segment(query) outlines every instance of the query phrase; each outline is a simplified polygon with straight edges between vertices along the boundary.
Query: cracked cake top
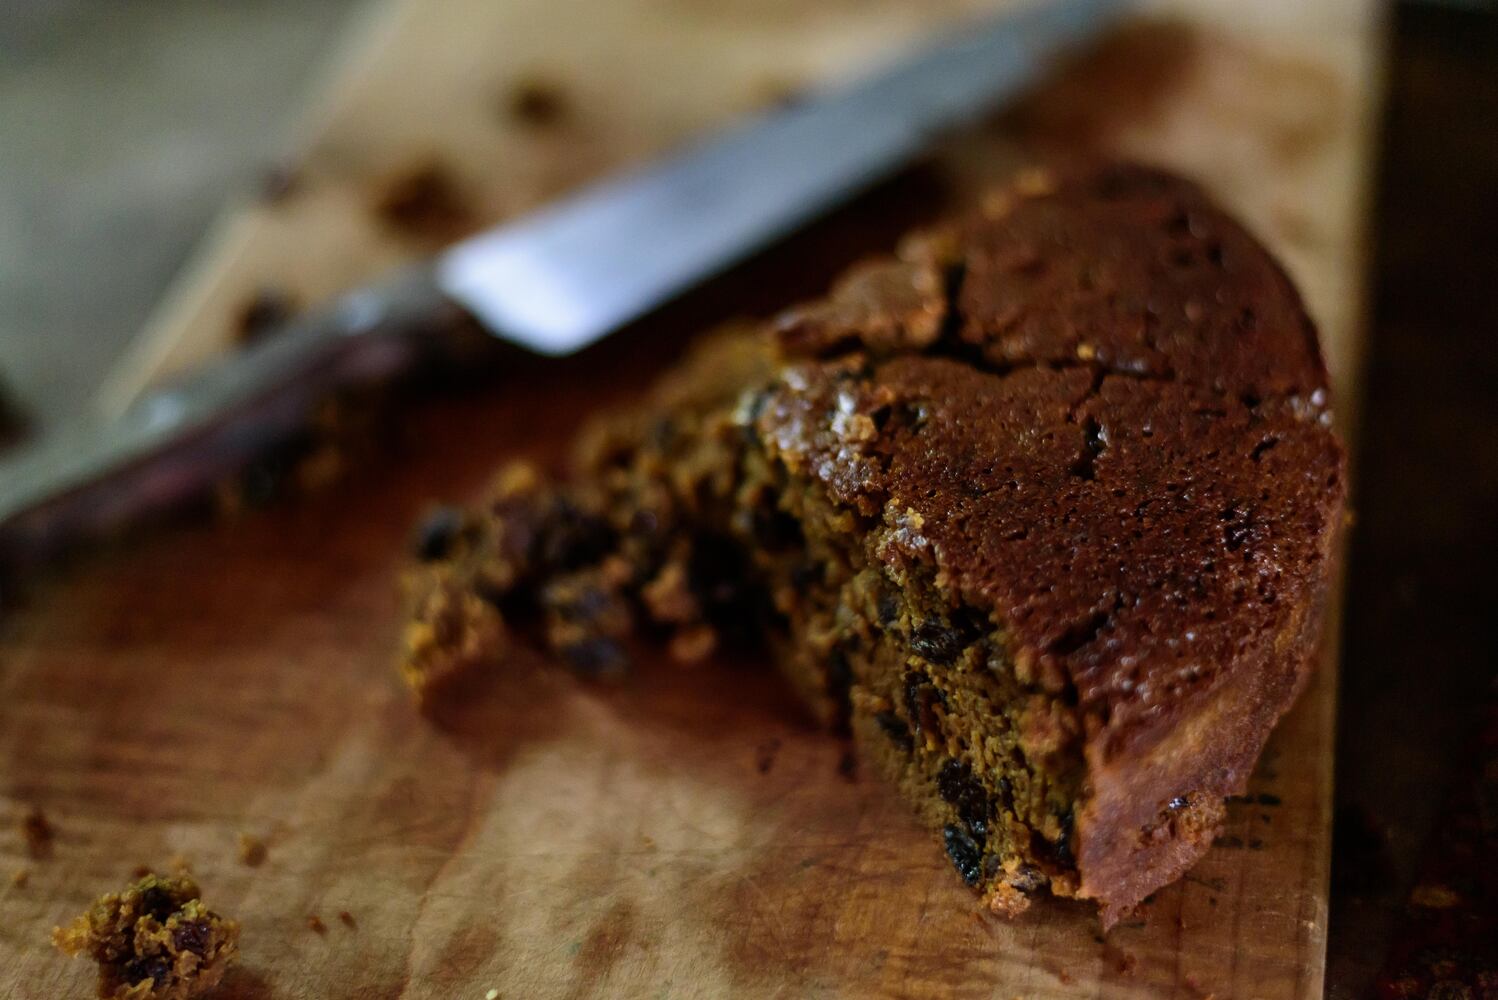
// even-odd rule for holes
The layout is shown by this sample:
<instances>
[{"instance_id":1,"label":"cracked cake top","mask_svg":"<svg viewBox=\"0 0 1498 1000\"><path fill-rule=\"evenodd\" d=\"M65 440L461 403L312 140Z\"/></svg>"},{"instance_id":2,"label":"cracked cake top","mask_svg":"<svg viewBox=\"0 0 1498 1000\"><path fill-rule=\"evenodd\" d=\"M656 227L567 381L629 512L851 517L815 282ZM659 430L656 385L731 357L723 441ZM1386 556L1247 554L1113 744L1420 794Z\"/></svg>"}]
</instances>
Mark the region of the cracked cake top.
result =
<instances>
[{"instance_id":1,"label":"cracked cake top","mask_svg":"<svg viewBox=\"0 0 1498 1000\"><path fill-rule=\"evenodd\" d=\"M1262 671L1309 628L1343 491L1342 451L1330 429L1326 374L1312 326L1289 280L1265 250L1190 183L1146 168L1125 165L1071 175L1032 172L986 204L981 215L905 245L897 259L864 265L843 278L828 301L788 312L774 332L791 360L756 410L757 432L776 456L885 529L881 557L896 574L926 565L953 599L989 612L1006 631L1008 657L1022 677L1078 701L1099 763L1132 746L1150 743L1238 671Z\"/></svg>"}]
</instances>

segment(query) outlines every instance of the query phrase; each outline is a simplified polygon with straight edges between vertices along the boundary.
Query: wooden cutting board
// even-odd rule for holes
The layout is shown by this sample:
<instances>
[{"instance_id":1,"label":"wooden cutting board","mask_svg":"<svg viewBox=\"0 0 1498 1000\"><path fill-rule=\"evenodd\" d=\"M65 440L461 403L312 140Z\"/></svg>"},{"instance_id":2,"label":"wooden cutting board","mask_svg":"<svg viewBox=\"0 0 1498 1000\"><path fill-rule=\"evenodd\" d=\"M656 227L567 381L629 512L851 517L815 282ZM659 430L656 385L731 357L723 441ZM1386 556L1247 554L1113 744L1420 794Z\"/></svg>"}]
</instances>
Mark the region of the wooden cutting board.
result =
<instances>
[{"instance_id":1,"label":"wooden cutting board","mask_svg":"<svg viewBox=\"0 0 1498 1000\"><path fill-rule=\"evenodd\" d=\"M1104 940L1086 907L1046 902L1013 924L980 915L939 848L881 783L843 765L844 747L810 725L762 663L677 668L646 656L629 680L599 687L529 660L508 665L425 718L414 709L391 669L401 621L395 584L413 518L430 499L472 496L496 462L519 453L553 463L590 413L626 403L702 323L812 295L851 256L888 247L902 227L973 193L1013 163L1014 143L1112 150L1175 166L1201 178L1287 260L1324 332L1345 421L1356 402L1361 225L1378 33L1370 2L1240 4L1181 0L1070 67L1002 122L953 139L924 167L627 334L565 363L518 360L495 386L414 409L389 460L355 470L324 492L225 522L176 527L89 557L39 585L27 606L0 622L0 872L27 870L25 884L0 883L0 996L85 996L92 970L50 952L46 933L141 866L189 861L211 905L243 921L243 961L220 995L253 998L814 996L1295 998L1320 996L1325 942L1335 659L1331 647L1307 694L1280 727L1217 846L1191 873ZM287 172L227 217L108 390L113 402L224 349L255 291L271 286L309 303L459 231L503 216L882 53L986 3L877 0L810 5L777 0L393 1L377 9L343 58ZM29 859L16 826L30 804L42 806L58 832L49 858ZM236 856L241 832L265 840L268 858L251 868ZM427 199L392 213L402 183Z\"/></svg>"}]
</instances>

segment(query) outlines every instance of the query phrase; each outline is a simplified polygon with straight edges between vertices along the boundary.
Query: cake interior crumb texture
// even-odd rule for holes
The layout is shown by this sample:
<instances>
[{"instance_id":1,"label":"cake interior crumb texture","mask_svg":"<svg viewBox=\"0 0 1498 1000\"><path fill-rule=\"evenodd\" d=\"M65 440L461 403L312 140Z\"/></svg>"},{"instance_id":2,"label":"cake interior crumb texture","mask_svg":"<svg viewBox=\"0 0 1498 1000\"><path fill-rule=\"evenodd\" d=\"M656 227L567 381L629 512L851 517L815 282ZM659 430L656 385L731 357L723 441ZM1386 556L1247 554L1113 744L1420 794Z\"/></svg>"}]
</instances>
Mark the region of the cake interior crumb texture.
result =
<instances>
[{"instance_id":1,"label":"cake interior crumb texture","mask_svg":"<svg viewBox=\"0 0 1498 1000\"><path fill-rule=\"evenodd\" d=\"M1276 722L1303 686L1314 654L1345 478L1316 334L1291 283L1270 255L1191 183L1149 168L1108 164L1083 170L1029 170L970 215L907 238L894 255L854 267L823 300L793 309L769 324L710 336L634 411L598 422L579 442L572 470L556 480L523 463L501 470L479 507L435 512L420 528L402 672L424 698L471 669L502 669L512 643L539 644L586 676L624 671L626 639L643 631L684 661L724 648L763 645L807 706L904 793L964 881L997 913L1017 914L1039 893L1095 900L1109 926L1205 852Z\"/></svg>"},{"instance_id":2,"label":"cake interior crumb texture","mask_svg":"<svg viewBox=\"0 0 1498 1000\"><path fill-rule=\"evenodd\" d=\"M120 892L105 894L86 912L67 926L53 929L53 943L70 956L87 955L98 964L98 995L109 1000L186 1000L204 995L218 985L238 953L239 925L204 907L197 884L190 877L148 874Z\"/></svg>"}]
</instances>

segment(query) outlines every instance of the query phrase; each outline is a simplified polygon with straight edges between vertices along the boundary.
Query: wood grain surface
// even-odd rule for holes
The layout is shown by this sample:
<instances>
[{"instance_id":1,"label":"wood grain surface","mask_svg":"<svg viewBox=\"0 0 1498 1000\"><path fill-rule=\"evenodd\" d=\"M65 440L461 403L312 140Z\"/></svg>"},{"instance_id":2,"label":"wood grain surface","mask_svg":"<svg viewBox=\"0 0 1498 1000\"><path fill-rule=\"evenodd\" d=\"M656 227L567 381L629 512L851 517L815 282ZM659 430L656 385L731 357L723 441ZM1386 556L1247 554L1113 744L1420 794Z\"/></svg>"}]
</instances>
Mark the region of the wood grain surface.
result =
<instances>
[{"instance_id":1,"label":"wood grain surface","mask_svg":"<svg viewBox=\"0 0 1498 1000\"><path fill-rule=\"evenodd\" d=\"M1345 418L1355 400L1360 226L1377 28L1367 4L1317 7L1184 5L1122 31L994 125L951 140L925 166L636 329L566 363L515 359L497 382L413 409L386 461L359 469L325 492L226 522L180 526L95 554L38 586L28 605L0 623L0 871L26 869L25 885L0 882L0 995L27 999L87 994L91 970L49 951L46 933L141 865L189 861L211 904L244 922L242 967L224 984L223 997L705 997L1308 997L1320 994L1325 937L1334 674L1333 652L1280 730L1218 844L1192 873L1103 940L1087 907L1047 902L1013 924L980 915L937 845L882 784L841 767L844 747L809 724L762 663L717 663L683 671L645 653L630 679L603 687L521 659L421 716L391 670L400 624L396 585L412 519L431 498L472 496L496 462L521 452L553 465L582 419L628 401L703 322L812 295L851 256L888 247L904 225L972 196L1014 161L1016 148L1120 151L1194 173L1284 256L1322 327ZM114 385L117 397L223 349L247 296L268 283L309 302L460 229L502 216L878 52L973 5L652 1L570 4L401 1L383 9L342 63L286 189L231 216ZM435 166L452 181L431 229L395 224L378 209L392 182ZM565 113L544 124L514 119L513 84L529 78L559 88ZM16 824L34 803L58 829L49 858L28 858ZM256 868L237 860L240 833L264 839L269 857Z\"/></svg>"}]
</instances>

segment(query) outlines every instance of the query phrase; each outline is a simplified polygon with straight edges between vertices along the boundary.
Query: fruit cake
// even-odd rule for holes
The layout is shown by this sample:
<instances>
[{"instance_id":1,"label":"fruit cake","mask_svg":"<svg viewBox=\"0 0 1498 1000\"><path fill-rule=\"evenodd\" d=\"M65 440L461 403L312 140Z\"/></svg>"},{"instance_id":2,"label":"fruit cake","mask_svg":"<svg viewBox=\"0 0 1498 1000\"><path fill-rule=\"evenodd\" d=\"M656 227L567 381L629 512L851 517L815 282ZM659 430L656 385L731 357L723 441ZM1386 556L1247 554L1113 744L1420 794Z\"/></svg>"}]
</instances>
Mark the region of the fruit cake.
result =
<instances>
[{"instance_id":1,"label":"fruit cake","mask_svg":"<svg viewBox=\"0 0 1498 1000\"><path fill-rule=\"evenodd\" d=\"M509 642L536 640L584 674L620 671L627 637L644 625L680 659L703 657L721 645L762 642L805 703L899 788L934 832L959 874L996 912L1018 913L1037 892L1094 900L1107 927L1200 857L1311 667L1344 493L1344 456L1331 426L1326 373L1314 329L1291 282L1266 251L1190 182L1143 166L1025 171L968 216L907 238L894 255L855 266L822 301L793 309L765 326L716 336L668 375L639 410L598 424L580 443L572 474L553 481L525 464L503 469L481 507L437 514L422 528L403 672L420 693L477 666L502 663Z\"/></svg>"}]
</instances>

